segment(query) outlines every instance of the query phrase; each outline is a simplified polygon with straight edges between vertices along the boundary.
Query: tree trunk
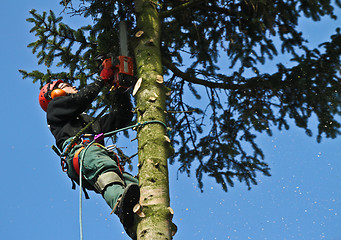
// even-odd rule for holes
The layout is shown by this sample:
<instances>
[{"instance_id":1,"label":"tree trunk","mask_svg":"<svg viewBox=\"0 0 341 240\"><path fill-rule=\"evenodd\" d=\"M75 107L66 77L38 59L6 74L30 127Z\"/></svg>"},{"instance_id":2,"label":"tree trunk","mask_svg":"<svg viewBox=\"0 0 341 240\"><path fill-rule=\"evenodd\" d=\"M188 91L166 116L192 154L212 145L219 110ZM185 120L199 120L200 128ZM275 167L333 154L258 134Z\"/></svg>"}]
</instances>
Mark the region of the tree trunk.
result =
<instances>
[{"instance_id":1,"label":"tree trunk","mask_svg":"<svg viewBox=\"0 0 341 240\"><path fill-rule=\"evenodd\" d=\"M169 196L169 187L167 159L172 150L167 133L166 127L159 123L150 123L139 128L137 136L138 140L139 172L139 181L141 193L140 202L143 212L138 222L137 231L138 240L159 240L171 239L171 219L172 215L169 206L170 201ZM151 0L135 0L135 6L137 17L137 33L135 36L137 41L134 50L138 78L142 80L141 86L134 96L136 100L137 108L137 119L139 123L143 123L147 121L154 120L165 122L165 93L167 90L163 83L163 74L160 50L160 22L157 10Z\"/></svg>"}]
</instances>

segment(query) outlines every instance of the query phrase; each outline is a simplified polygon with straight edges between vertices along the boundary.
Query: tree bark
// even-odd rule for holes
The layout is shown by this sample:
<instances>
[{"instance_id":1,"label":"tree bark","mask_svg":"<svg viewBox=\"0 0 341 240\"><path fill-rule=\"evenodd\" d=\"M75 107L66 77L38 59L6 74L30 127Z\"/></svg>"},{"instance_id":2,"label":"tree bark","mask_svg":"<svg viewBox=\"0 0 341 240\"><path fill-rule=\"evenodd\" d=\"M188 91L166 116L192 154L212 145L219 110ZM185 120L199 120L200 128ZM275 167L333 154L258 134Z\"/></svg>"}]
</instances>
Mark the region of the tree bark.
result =
<instances>
[{"instance_id":1,"label":"tree bark","mask_svg":"<svg viewBox=\"0 0 341 240\"><path fill-rule=\"evenodd\" d=\"M170 155L172 150L165 126L159 123L152 123L141 126L137 131L139 163L139 181L141 193L140 202L143 214L139 214L137 229L137 236L138 240L160 240L171 239L171 219L172 215L169 206L170 201L169 194L169 187L167 159ZM135 0L135 6L137 21L137 29L134 50L138 78L142 80L141 85L135 94L136 103L137 119L140 124L151 120L157 120L165 123L165 93L167 90L162 82L163 76L160 48L160 21L158 12L154 4L149 0Z\"/></svg>"}]
</instances>

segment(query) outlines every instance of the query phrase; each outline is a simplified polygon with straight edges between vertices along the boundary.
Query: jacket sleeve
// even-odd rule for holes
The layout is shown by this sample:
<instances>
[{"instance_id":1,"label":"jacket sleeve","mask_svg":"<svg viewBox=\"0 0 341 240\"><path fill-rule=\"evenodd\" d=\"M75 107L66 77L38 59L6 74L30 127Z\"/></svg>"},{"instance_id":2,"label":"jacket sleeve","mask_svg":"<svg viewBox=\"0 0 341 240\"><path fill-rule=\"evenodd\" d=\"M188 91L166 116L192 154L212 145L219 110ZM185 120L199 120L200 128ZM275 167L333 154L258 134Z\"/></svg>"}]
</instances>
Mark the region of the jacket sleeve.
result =
<instances>
[{"instance_id":1,"label":"jacket sleeve","mask_svg":"<svg viewBox=\"0 0 341 240\"><path fill-rule=\"evenodd\" d=\"M96 81L81 89L78 93L60 97L53 99L49 104L47 110L47 120L50 122L63 122L68 121L73 118L77 116L86 110L99 93L102 88L104 83L100 81Z\"/></svg>"},{"instance_id":2,"label":"jacket sleeve","mask_svg":"<svg viewBox=\"0 0 341 240\"><path fill-rule=\"evenodd\" d=\"M131 122L133 115L132 109L132 105L129 93L125 92L120 92L120 90L115 90L117 91L113 99L113 105L109 114L104 115L103 117L99 119L99 121L101 128L101 132L105 133L111 131L121 128L125 127Z\"/></svg>"}]
</instances>

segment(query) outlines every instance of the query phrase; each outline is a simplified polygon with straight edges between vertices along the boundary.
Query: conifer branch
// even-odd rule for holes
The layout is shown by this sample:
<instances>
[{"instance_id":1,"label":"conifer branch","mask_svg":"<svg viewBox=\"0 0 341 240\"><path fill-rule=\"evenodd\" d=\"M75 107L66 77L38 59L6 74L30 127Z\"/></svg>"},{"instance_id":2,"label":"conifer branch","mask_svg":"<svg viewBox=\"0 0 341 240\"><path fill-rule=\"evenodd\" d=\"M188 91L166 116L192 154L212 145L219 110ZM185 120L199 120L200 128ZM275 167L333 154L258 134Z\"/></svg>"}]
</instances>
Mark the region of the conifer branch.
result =
<instances>
[{"instance_id":1,"label":"conifer branch","mask_svg":"<svg viewBox=\"0 0 341 240\"><path fill-rule=\"evenodd\" d=\"M74 31L75 33L74 29L73 32L72 36L66 34L62 34L61 32L54 29L47 25L45 21L43 22L46 29L46 31L48 31L50 32L52 36L63 38L69 40L73 42L77 42L86 45L93 46L97 46L97 44L95 43L86 41L84 37L84 39L83 41L74 37Z\"/></svg>"}]
</instances>

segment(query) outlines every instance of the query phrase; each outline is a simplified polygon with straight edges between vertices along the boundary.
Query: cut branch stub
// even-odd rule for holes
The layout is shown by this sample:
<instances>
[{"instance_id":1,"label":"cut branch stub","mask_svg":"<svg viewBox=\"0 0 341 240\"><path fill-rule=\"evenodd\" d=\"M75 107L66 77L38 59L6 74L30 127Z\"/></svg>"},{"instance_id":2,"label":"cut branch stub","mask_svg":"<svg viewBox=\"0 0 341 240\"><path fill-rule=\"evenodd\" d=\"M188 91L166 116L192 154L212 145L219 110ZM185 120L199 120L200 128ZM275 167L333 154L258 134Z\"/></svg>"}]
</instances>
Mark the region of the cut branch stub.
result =
<instances>
[{"instance_id":1,"label":"cut branch stub","mask_svg":"<svg viewBox=\"0 0 341 240\"><path fill-rule=\"evenodd\" d=\"M151 102L155 102L156 100L156 98L154 97L149 97L148 101Z\"/></svg>"},{"instance_id":2,"label":"cut branch stub","mask_svg":"<svg viewBox=\"0 0 341 240\"><path fill-rule=\"evenodd\" d=\"M140 37L144 34L144 31L141 30L139 31L135 34L135 37L139 38Z\"/></svg>"},{"instance_id":3,"label":"cut branch stub","mask_svg":"<svg viewBox=\"0 0 341 240\"><path fill-rule=\"evenodd\" d=\"M142 207L139 203L135 205L133 209L133 212L139 216L141 218L145 217L145 215L142 210Z\"/></svg>"},{"instance_id":4,"label":"cut branch stub","mask_svg":"<svg viewBox=\"0 0 341 240\"><path fill-rule=\"evenodd\" d=\"M160 84L162 84L164 81L163 76L161 75L157 75L156 82Z\"/></svg>"},{"instance_id":5,"label":"cut branch stub","mask_svg":"<svg viewBox=\"0 0 341 240\"><path fill-rule=\"evenodd\" d=\"M176 234L177 230L177 226L172 222L171 223L171 233L172 237Z\"/></svg>"}]
</instances>

